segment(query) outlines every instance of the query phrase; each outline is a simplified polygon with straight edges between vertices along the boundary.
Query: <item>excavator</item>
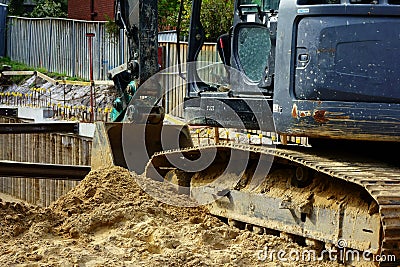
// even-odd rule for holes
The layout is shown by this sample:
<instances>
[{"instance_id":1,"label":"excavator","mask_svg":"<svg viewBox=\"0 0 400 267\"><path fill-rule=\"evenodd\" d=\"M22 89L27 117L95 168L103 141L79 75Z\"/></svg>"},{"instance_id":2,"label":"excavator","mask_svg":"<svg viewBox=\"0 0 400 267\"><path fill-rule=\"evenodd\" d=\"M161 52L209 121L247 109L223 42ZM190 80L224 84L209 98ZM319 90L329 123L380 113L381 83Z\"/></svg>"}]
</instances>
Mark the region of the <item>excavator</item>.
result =
<instances>
[{"instance_id":1,"label":"excavator","mask_svg":"<svg viewBox=\"0 0 400 267\"><path fill-rule=\"evenodd\" d=\"M189 201L176 203L168 199L168 194L153 196L173 205L206 205L212 214L239 228L257 232L278 234L321 250L330 248L340 254L339 263L354 264L361 258L374 265L387 266L400 266L400 171L397 150L400 140L400 68L397 61L400 56L400 1L394 0L234 0L234 17L231 29L216 40L222 64L205 66L201 59L201 49L205 41L205 31L201 20L202 0L192 0L186 73L179 72L186 82L186 95L183 108L186 125L166 124L163 97L167 89L158 75L157 50L157 0L117 0L115 20L129 38L129 61L122 66L111 71L110 75L121 95L115 106L118 112L113 123L97 123L93 144L92 168L117 165L161 182L176 185L178 189L172 192L185 195ZM199 143L191 140L191 127L210 127L257 132L259 138L233 138L226 129L226 138L216 142ZM307 144L298 144L298 138L307 138ZM272 133L268 140L263 136Z\"/></svg>"}]
</instances>

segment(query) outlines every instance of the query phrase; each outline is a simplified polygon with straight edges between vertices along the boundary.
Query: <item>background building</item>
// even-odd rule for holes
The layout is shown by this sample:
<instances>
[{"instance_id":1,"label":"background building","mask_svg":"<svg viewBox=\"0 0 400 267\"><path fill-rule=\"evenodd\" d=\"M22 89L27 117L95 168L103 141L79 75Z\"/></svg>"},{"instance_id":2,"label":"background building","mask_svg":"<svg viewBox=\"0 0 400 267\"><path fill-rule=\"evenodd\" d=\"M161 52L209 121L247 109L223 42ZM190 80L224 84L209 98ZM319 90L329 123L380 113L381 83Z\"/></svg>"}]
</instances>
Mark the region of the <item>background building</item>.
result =
<instances>
[{"instance_id":1,"label":"background building","mask_svg":"<svg viewBox=\"0 0 400 267\"><path fill-rule=\"evenodd\" d=\"M110 0L68 0L68 18L86 20L103 21L114 18L114 1Z\"/></svg>"}]
</instances>

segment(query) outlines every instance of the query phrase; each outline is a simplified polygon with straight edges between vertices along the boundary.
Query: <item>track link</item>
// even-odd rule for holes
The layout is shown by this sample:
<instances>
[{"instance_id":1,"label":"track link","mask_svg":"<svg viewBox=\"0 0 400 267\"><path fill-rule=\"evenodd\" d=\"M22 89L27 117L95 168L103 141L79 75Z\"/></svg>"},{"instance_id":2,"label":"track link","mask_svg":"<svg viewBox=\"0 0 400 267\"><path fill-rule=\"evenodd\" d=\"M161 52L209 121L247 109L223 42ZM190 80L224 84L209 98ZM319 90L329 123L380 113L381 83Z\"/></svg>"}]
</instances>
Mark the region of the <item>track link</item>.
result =
<instances>
[{"instance_id":1,"label":"track link","mask_svg":"<svg viewBox=\"0 0 400 267\"><path fill-rule=\"evenodd\" d=\"M346 154L331 153L308 148L293 147L277 148L273 148L265 146L258 146L242 144L227 144L209 145L178 150L165 151L155 154L147 166L147 171L167 167L173 168L165 157L173 155L184 155L189 158L211 149L216 149L217 151L236 150L251 152L260 155L268 155L297 164L327 175L334 179L338 179L362 187L377 202L381 225L380 241L381 245L377 251L378 255L391 255L396 257L396 261L383 263L380 265L391 266L398 266L400 263L400 168L396 166L391 166L376 160L364 159Z\"/></svg>"}]
</instances>

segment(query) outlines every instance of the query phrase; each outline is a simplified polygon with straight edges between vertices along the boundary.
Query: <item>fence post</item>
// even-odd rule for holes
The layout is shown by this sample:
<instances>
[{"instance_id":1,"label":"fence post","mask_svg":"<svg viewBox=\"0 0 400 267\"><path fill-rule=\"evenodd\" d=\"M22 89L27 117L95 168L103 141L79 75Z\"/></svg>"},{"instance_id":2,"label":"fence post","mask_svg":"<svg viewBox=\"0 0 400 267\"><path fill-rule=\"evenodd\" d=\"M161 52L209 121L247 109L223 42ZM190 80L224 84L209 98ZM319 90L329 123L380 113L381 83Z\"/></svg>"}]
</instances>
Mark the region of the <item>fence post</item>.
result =
<instances>
[{"instance_id":1,"label":"fence post","mask_svg":"<svg viewBox=\"0 0 400 267\"><path fill-rule=\"evenodd\" d=\"M76 75L76 68L75 64L76 58L76 50L77 52L76 42L77 34L75 32L75 22L73 19L72 24L72 34L71 43L72 53L71 60L72 72L72 76L75 77Z\"/></svg>"},{"instance_id":2,"label":"fence post","mask_svg":"<svg viewBox=\"0 0 400 267\"><path fill-rule=\"evenodd\" d=\"M50 17L49 21L50 23L50 32L49 34L50 36L48 40L49 40L48 61L48 65L47 69L50 70L52 66L51 61L52 63L52 52L51 54L52 48L52 43L53 27L53 21Z\"/></svg>"},{"instance_id":3,"label":"fence post","mask_svg":"<svg viewBox=\"0 0 400 267\"><path fill-rule=\"evenodd\" d=\"M31 53L32 47L31 49L32 39L32 20L30 20L29 27L29 33L28 50L28 60L27 64L32 66L33 65L31 61L32 57L31 58Z\"/></svg>"},{"instance_id":4,"label":"fence post","mask_svg":"<svg viewBox=\"0 0 400 267\"><path fill-rule=\"evenodd\" d=\"M90 109L91 107L90 114L90 121L93 122L94 120L94 89L93 70L93 61L92 40L95 35L94 33L86 33L86 37L88 38L89 48L89 58L90 78L90 84L91 82L90 91Z\"/></svg>"},{"instance_id":5,"label":"fence post","mask_svg":"<svg viewBox=\"0 0 400 267\"><path fill-rule=\"evenodd\" d=\"M120 44L119 59L119 64L122 65L125 61L125 57L124 53L125 49L125 40L124 36L125 37L124 31L122 28L119 33Z\"/></svg>"}]
</instances>

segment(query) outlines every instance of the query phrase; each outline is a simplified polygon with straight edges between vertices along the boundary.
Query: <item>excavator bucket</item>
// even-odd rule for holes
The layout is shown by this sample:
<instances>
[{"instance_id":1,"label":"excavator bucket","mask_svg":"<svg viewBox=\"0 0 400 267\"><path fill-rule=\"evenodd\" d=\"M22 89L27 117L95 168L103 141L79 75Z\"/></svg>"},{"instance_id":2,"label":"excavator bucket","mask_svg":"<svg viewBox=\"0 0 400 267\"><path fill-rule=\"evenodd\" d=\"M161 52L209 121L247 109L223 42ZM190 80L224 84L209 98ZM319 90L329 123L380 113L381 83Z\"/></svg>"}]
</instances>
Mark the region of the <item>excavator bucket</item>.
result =
<instances>
[{"instance_id":1,"label":"excavator bucket","mask_svg":"<svg viewBox=\"0 0 400 267\"><path fill-rule=\"evenodd\" d=\"M143 173L147 164L154 153L166 150L179 149L193 146L189 129L186 125L170 125L161 123L155 124L116 123L111 123L97 122L94 135L92 147L92 154L91 165L92 169L97 169L101 167L120 166L126 168L139 174Z\"/></svg>"}]
</instances>

